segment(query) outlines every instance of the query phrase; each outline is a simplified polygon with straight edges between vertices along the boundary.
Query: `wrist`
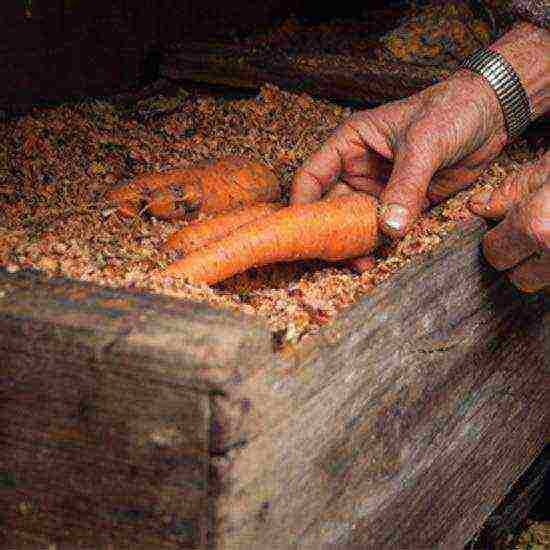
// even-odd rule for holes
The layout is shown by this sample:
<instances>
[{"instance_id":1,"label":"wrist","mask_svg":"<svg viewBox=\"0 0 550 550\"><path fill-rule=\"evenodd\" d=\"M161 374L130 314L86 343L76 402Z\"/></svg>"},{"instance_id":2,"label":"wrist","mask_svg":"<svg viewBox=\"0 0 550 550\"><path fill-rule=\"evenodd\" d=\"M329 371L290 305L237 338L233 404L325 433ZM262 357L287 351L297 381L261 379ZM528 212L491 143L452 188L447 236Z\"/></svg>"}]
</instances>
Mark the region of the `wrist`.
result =
<instances>
[{"instance_id":1,"label":"wrist","mask_svg":"<svg viewBox=\"0 0 550 550\"><path fill-rule=\"evenodd\" d=\"M493 134L500 136L505 143L507 134L503 112L496 94L486 78L466 68L460 68L453 74L452 79L459 80L458 86L468 94L472 102L476 103L481 117L480 122L485 129L484 135Z\"/></svg>"},{"instance_id":2,"label":"wrist","mask_svg":"<svg viewBox=\"0 0 550 550\"><path fill-rule=\"evenodd\" d=\"M518 76L530 100L533 119L550 112L550 31L526 22L517 24L501 38L491 45L490 49L500 54L511 64Z\"/></svg>"}]
</instances>

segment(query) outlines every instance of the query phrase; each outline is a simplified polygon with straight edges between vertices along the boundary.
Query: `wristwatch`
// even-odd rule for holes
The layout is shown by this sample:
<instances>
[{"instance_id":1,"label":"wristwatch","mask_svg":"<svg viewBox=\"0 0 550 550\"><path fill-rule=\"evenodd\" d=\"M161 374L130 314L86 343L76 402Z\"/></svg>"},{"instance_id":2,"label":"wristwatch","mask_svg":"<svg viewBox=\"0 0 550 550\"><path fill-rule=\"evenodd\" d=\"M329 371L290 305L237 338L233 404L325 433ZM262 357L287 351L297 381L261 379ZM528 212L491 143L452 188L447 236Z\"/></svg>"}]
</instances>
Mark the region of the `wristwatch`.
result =
<instances>
[{"instance_id":1,"label":"wristwatch","mask_svg":"<svg viewBox=\"0 0 550 550\"><path fill-rule=\"evenodd\" d=\"M505 125L509 141L515 140L527 127L531 121L532 113L530 101L517 73L509 62L500 54L488 48L481 48L463 61L461 67L468 69L484 77L495 92L503 113Z\"/></svg>"}]
</instances>

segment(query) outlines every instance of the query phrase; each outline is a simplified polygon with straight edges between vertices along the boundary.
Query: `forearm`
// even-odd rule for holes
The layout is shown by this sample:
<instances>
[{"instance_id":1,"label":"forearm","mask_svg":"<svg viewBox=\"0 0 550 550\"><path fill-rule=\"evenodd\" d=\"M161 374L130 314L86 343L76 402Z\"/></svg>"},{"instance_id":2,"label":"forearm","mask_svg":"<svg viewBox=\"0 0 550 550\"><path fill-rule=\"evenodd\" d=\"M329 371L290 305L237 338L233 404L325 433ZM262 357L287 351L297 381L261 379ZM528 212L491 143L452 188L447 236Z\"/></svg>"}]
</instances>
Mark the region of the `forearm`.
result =
<instances>
[{"instance_id":1,"label":"forearm","mask_svg":"<svg viewBox=\"0 0 550 550\"><path fill-rule=\"evenodd\" d=\"M522 22L517 24L501 38L491 45L491 49L503 55L516 71L530 99L534 119L550 111L550 31L527 22Z\"/></svg>"}]
</instances>

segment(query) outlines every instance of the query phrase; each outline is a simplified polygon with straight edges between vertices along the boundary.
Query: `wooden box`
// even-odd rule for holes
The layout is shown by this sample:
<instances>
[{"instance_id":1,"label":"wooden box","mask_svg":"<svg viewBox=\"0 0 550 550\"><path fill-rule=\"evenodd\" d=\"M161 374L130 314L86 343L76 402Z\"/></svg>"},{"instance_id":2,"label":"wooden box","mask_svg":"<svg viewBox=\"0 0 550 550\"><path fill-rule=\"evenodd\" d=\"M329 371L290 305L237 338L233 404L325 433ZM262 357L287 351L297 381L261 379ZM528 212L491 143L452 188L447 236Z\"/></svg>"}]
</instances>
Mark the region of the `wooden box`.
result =
<instances>
[{"instance_id":1,"label":"wooden box","mask_svg":"<svg viewBox=\"0 0 550 550\"><path fill-rule=\"evenodd\" d=\"M550 299L543 294L522 295L483 261L479 248L485 222L471 220L445 239L438 249L416 261L326 326L313 342L284 355L273 351L272 336L262 325L217 309L165 297L103 288L75 281L46 278L35 272L0 273L0 528L2 549L152 549L156 548L265 549L460 549L470 540L550 437Z\"/></svg>"}]
</instances>

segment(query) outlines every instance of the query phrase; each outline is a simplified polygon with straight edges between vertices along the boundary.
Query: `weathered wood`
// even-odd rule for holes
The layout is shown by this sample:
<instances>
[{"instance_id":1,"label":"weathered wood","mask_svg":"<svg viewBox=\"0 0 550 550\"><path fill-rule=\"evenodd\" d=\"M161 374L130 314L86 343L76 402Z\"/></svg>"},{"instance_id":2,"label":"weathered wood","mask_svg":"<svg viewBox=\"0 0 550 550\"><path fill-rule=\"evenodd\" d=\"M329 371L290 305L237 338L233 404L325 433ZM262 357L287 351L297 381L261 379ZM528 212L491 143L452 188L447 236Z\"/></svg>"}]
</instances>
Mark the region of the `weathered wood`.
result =
<instances>
[{"instance_id":1,"label":"weathered wood","mask_svg":"<svg viewBox=\"0 0 550 550\"><path fill-rule=\"evenodd\" d=\"M394 63L378 62L374 59L362 62L350 58L348 64L342 56L338 56L338 62L332 62L329 53L318 57L317 63L296 65L291 58L277 51L261 54L251 53L250 49L234 44L204 40L199 42L187 41L168 50L161 61L160 75L175 80L179 79L249 89L258 89L266 82L294 91L301 91L312 95L331 99L367 102L379 102L406 97L434 83L447 73L442 69ZM307 51L301 57L308 58Z\"/></svg>"},{"instance_id":2,"label":"weathered wood","mask_svg":"<svg viewBox=\"0 0 550 550\"><path fill-rule=\"evenodd\" d=\"M507 550L510 546L510 541L517 533L522 524L528 517L530 513L541 501L544 497L546 483L547 491L550 486L550 442L546 446L529 468L514 485L501 503L485 523L483 528L473 542L476 549Z\"/></svg>"},{"instance_id":3,"label":"weathered wood","mask_svg":"<svg viewBox=\"0 0 550 550\"><path fill-rule=\"evenodd\" d=\"M248 548L272 547L310 549L329 548L461 548L477 531L509 487L534 458L550 434L550 302L541 295L519 295L503 276L499 277L480 257L479 242L485 226L477 221L456 233L431 257L415 263L329 326L316 344L299 356L293 366L260 373L226 390L226 404L213 406L219 423L218 446L229 451L219 460L217 512L220 548L238 548L246 542ZM233 415L219 416L233 403Z\"/></svg>"},{"instance_id":4,"label":"weathered wood","mask_svg":"<svg viewBox=\"0 0 550 550\"><path fill-rule=\"evenodd\" d=\"M157 296L139 296L60 279L47 280L32 271L10 276L0 269L0 531L5 539L3 548L34 548L56 541L63 548L95 548L112 542L116 548L200 548L205 542L208 518L207 482L210 421L209 388L194 372L225 367L229 372L255 353L270 351L272 342L266 331L233 316L196 304L184 303Z\"/></svg>"},{"instance_id":5,"label":"weathered wood","mask_svg":"<svg viewBox=\"0 0 550 550\"><path fill-rule=\"evenodd\" d=\"M204 448L204 413L189 416L188 429L181 431L182 410L198 410L206 396L211 404L208 518L199 495L201 518L209 521L209 549L435 548L458 549L468 542L550 437L550 299L542 295L522 295L484 263L478 248L486 224L475 220L454 233L431 255L419 259L327 326L318 337L296 349L294 356L273 354L269 333L257 324L214 309L169 298L102 289L87 284L0 272L0 352L2 356L2 425L10 426L7 457L14 457L19 447L41 449L45 444L31 441L37 432L40 442L57 439L45 428L75 416L87 437L83 458L103 453L106 464L102 487L116 482L119 465L146 446L148 461L160 460L158 449L145 445L159 432L170 453L195 456L189 449ZM173 487L170 475L161 469L147 495ZM181 476L196 481L200 475L185 462ZM38 455L28 456L29 472L40 463ZM3 470L18 473L13 458ZM71 413L79 403L87 404L79 415ZM60 448L52 452L51 464L57 464ZM48 404L37 411L33 404L42 399ZM1 499L0 514L9 503ZM102 508L92 499L92 510Z\"/></svg>"}]
</instances>

